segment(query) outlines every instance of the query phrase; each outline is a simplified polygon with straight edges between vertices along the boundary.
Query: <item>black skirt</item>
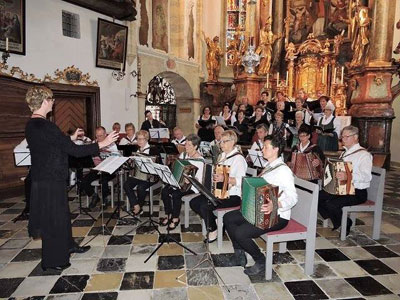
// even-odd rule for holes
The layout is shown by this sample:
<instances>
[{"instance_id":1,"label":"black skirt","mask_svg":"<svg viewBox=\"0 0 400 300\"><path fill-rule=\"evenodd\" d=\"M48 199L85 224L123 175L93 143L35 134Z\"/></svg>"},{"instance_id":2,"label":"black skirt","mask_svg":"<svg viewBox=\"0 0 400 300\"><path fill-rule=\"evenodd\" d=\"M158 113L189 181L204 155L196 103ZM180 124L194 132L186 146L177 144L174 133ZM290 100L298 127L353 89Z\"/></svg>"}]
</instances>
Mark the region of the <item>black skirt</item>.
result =
<instances>
[{"instance_id":1,"label":"black skirt","mask_svg":"<svg viewBox=\"0 0 400 300\"><path fill-rule=\"evenodd\" d=\"M70 214L67 193L67 186L65 181L33 181L31 189L31 202L28 228L30 236L34 238L42 238L42 265L46 267L62 266L69 262L69 251L75 244L72 238L72 232Z\"/></svg>"}]
</instances>

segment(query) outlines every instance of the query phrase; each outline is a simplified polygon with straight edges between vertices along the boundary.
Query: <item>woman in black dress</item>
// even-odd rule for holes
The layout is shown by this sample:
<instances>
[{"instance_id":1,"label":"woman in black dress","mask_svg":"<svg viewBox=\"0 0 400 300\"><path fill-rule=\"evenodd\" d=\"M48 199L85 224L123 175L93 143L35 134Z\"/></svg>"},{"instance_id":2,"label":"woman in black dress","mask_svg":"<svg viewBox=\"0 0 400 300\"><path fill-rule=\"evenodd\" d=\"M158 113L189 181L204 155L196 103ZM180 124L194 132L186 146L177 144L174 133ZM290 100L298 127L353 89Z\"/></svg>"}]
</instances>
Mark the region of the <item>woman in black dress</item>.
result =
<instances>
[{"instance_id":1,"label":"woman in black dress","mask_svg":"<svg viewBox=\"0 0 400 300\"><path fill-rule=\"evenodd\" d=\"M210 142L214 140L214 129L216 122L216 120L214 116L213 117L211 113L211 109L209 106L205 106L203 109L201 117L200 115L196 124L196 128L198 128L198 136L202 139L200 140L205 141Z\"/></svg>"},{"instance_id":2,"label":"woman in black dress","mask_svg":"<svg viewBox=\"0 0 400 300\"><path fill-rule=\"evenodd\" d=\"M34 238L42 238L42 270L50 269L62 270L70 266L69 259L71 253L84 253L91 247L79 247L73 240L67 192L68 166L68 155L79 157L98 154L100 148L104 147L117 140L118 136L114 131L103 142L86 145L77 145L73 142L83 131L79 129L71 136L64 135L55 124L46 119L46 115L51 111L54 103L53 92L44 86L35 86L28 89L26 96L26 100L30 109L33 113L31 119L26 123L25 133L31 154L31 197L30 214L28 228L30 236Z\"/></svg>"},{"instance_id":3,"label":"woman in black dress","mask_svg":"<svg viewBox=\"0 0 400 300\"><path fill-rule=\"evenodd\" d=\"M245 111L243 110L239 110L237 114L237 118L236 122L234 122L233 126L236 127L239 133L238 134L239 141L238 142L242 144L250 144L249 124L249 122L245 115Z\"/></svg>"}]
</instances>

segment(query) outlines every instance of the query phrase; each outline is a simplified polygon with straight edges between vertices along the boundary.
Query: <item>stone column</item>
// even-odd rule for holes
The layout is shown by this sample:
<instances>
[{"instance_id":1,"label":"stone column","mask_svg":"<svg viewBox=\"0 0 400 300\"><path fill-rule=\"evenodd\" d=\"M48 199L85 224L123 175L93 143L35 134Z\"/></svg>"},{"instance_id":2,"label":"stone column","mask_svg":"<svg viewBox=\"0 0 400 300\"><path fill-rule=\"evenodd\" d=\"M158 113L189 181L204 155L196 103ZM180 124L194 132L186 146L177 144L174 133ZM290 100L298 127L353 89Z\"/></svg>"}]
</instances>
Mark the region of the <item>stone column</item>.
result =
<instances>
[{"instance_id":1,"label":"stone column","mask_svg":"<svg viewBox=\"0 0 400 300\"><path fill-rule=\"evenodd\" d=\"M375 0L372 12L371 40L369 52L369 67L375 66L379 67L391 65L393 39L395 16L396 0Z\"/></svg>"}]
</instances>

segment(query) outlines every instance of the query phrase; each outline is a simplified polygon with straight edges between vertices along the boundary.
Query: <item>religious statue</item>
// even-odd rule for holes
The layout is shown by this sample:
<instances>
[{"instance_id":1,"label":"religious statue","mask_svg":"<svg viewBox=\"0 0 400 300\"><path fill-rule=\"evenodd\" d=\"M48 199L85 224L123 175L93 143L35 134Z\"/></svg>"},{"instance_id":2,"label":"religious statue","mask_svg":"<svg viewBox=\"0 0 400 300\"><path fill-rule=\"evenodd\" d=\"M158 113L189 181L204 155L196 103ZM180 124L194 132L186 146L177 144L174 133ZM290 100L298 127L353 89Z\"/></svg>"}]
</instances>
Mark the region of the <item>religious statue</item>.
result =
<instances>
[{"instance_id":1,"label":"religious statue","mask_svg":"<svg viewBox=\"0 0 400 300\"><path fill-rule=\"evenodd\" d=\"M296 48L295 46L291 41L286 48L286 52L285 59L288 61L294 60L296 57L297 53L296 52Z\"/></svg>"},{"instance_id":2,"label":"religious statue","mask_svg":"<svg viewBox=\"0 0 400 300\"><path fill-rule=\"evenodd\" d=\"M260 41L259 46L256 51L256 52L261 58L260 64L258 70L258 75L265 75L270 72L272 56L272 47L276 40L282 38L282 34L277 35L272 32L271 27L272 21L270 17L269 17L266 22L264 27L260 31Z\"/></svg>"},{"instance_id":3,"label":"religious statue","mask_svg":"<svg viewBox=\"0 0 400 300\"><path fill-rule=\"evenodd\" d=\"M334 53L337 57L338 56L340 52L340 48L343 42L343 40L344 36L343 38L344 31L341 31L343 32L339 35L336 35L334 38Z\"/></svg>"},{"instance_id":4,"label":"religious statue","mask_svg":"<svg viewBox=\"0 0 400 300\"><path fill-rule=\"evenodd\" d=\"M221 66L221 59L223 55L223 53L219 45L219 37L217 36L214 37L213 40L205 36L204 31L203 34L207 46L206 63L207 68L208 72L208 80L211 81L218 81L219 74Z\"/></svg>"},{"instance_id":5,"label":"religious statue","mask_svg":"<svg viewBox=\"0 0 400 300\"><path fill-rule=\"evenodd\" d=\"M228 64L232 66L235 80L238 76L240 72L242 54L243 47L241 39L241 26L237 26L235 33L234 32L233 37L232 41L231 39L227 48L227 60Z\"/></svg>"},{"instance_id":6,"label":"religious statue","mask_svg":"<svg viewBox=\"0 0 400 300\"><path fill-rule=\"evenodd\" d=\"M361 5L361 0L356 0L352 8L354 12L354 15L351 20L351 34L352 42L351 47L353 51L353 58L350 64L350 67L358 67L362 65L367 51L368 44L370 43L368 35L369 26L371 22L371 20L368 15L368 7Z\"/></svg>"},{"instance_id":7,"label":"religious statue","mask_svg":"<svg viewBox=\"0 0 400 300\"><path fill-rule=\"evenodd\" d=\"M336 110L336 115L341 116L343 116L347 114L346 101L346 96L344 91L345 87L345 85L338 85L336 89L336 92L332 99L334 103Z\"/></svg>"}]
</instances>

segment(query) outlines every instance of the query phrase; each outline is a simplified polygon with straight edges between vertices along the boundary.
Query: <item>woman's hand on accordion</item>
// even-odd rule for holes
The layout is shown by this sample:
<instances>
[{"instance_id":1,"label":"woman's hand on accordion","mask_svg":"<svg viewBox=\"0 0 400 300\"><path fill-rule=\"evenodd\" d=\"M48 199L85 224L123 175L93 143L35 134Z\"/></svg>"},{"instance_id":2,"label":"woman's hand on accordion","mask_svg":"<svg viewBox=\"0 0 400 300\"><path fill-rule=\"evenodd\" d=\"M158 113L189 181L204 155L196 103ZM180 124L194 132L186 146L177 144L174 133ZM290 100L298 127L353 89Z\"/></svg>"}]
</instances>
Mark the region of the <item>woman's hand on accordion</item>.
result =
<instances>
[{"instance_id":1,"label":"woman's hand on accordion","mask_svg":"<svg viewBox=\"0 0 400 300\"><path fill-rule=\"evenodd\" d=\"M312 165L315 167L319 166L320 165L320 161L317 159L313 159L312 161Z\"/></svg>"},{"instance_id":2,"label":"woman's hand on accordion","mask_svg":"<svg viewBox=\"0 0 400 300\"><path fill-rule=\"evenodd\" d=\"M337 172L336 174L336 178L340 180L340 181L344 181L347 180L347 176L346 172Z\"/></svg>"},{"instance_id":3,"label":"woman's hand on accordion","mask_svg":"<svg viewBox=\"0 0 400 300\"><path fill-rule=\"evenodd\" d=\"M213 177L213 181L216 182L223 182L224 178L224 175L222 174L214 174Z\"/></svg>"},{"instance_id":4,"label":"woman's hand on accordion","mask_svg":"<svg viewBox=\"0 0 400 300\"><path fill-rule=\"evenodd\" d=\"M270 201L266 204L263 204L261 207L261 212L264 212L266 214L270 214L272 212L273 208L273 203L274 202Z\"/></svg>"}]
</instances>

